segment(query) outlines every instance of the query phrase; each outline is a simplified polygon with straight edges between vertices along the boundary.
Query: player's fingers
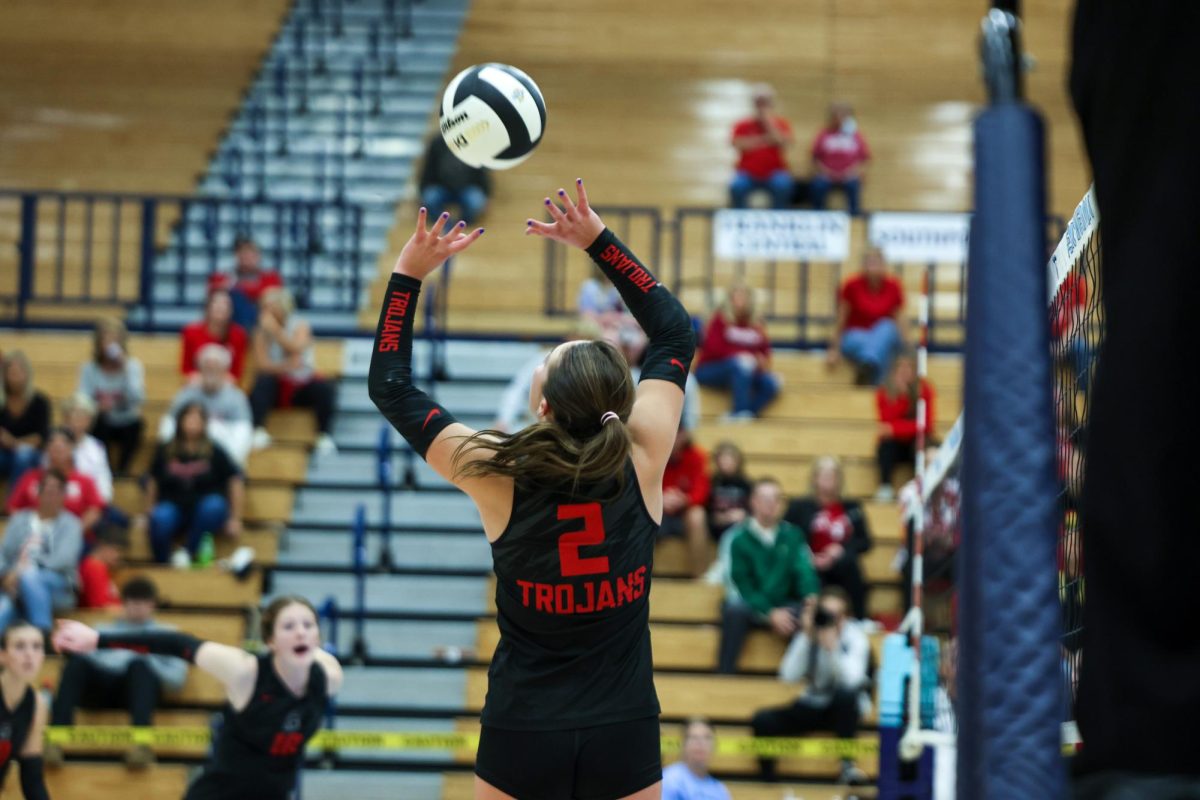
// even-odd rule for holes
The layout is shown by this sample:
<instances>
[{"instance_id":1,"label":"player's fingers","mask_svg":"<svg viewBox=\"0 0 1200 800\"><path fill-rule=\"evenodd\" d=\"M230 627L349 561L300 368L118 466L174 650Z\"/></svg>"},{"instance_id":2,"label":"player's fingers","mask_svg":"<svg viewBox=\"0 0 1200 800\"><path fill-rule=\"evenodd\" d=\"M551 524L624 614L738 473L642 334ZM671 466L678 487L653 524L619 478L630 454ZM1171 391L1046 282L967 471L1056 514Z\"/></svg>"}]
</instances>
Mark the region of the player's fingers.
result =
<instances>
[{"instance_id":1,"label":"player's fingers","mask_svg":"<svg viewBox=\"0 0 1200 800\"><path fill-rule=\"evenodd\" d=\"M415 233L419 236L423 236L427 230L427 220L428 212L425 206L420 207L418 212Z\"/></svg>"},{"instance_id":2,"label":"player's fingers","mask_svg":"<svg viewBox=\"0 0 1200 800\"><path fill-rule=\"evenodd\" d=\"M466 222L461 220L453 226L447 231L439 236L439 241L453 241L462 235L466 226Z\"/></svg>"},{"instance_id":3,"label":"player's fingers","mask_svg":"<svg viewBox=\"0 0 1200 800\"><path fill-rule=\"evenodd\" d=\"M556 229L555 225L531 219L527 219L526 234L530 235L547 236L553 233Z\"/></svg>"},{"instance_id":4,"label":"player's fingers","mask_svg":"<svg viewBox=\"0 0 1200 800\"><path fill-rule=\"evenodd\" d=\"M544 199L544 204L551 217L557 222L566 222L566 218L562 210L548 197Z\"/></svg>"},{"instance_id":5,"label":"player's fingers","mask_svg":"<svg viewBox=\"0 0 1200 800\"><path fill-rule=\"evenodd\" d=\"M575 204L564 189L560 188L557 192L558 198L564 209L564 213L567 219L575 220L577 215Z\"/></svg>"},{"instance_id":6,"label":"player's fingers","mask_svg":"<svg viewBox=\"0 0 1200 800\"><path fill-rule=\"evenodd\" d=\"M484 228L479 228L469 233L460 233L454 241L449 244L450 253L455 254L464 250L477 240L484 232Z\"/></svg>"},{"instance_id":7,"label":"player's fingers","mask_svg":"<svg viewBox=\"0 0 1200 800\"><path fill-rule=\"evenodd\" d=\"M577 192L577 208L581 213L586 214L589 208L589 203L587 193L582 178L577 178L576 182Z\"/></svg>"}]
</instances>

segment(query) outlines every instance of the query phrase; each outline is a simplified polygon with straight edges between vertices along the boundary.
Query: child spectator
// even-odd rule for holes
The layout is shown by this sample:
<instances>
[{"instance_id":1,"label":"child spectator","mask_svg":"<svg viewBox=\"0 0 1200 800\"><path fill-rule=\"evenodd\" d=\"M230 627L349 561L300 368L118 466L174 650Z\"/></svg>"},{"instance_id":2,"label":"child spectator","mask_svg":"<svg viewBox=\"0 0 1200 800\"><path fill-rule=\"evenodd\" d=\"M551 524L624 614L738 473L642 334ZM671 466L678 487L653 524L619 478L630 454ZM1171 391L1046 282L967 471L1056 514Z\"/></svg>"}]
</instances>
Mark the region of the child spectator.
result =
<instances>
[{"instance_id":1,"label":"child spectator","mask_svg":"<svg viewBox=\"0 0 1200 800\"><path fill-rule=\"evenodd\" d=\"M319 435L315 445L318 454L336 453L336 446L330 434L336 403L336 386L318 375L315 368L314 342L310 325L294 313L294 302L290 293L280 288L273 288L262 294L260 324L254 335L257 376L250 397L255 429L253 445L255 449L269 445L270 437L265 428L267 414L274 407L300 407L314 409Z\"/></svg>"},{"instance_id":2,"label":"child spectator","mask_svg":"<svg viewBox=\"0 0 1200 800\"><path fill-rule=\"evenodd\" d=\"M854 616L860 620L866 617L866 587L859 559L873 544L866 516L860 502L842 498L843 474L840 462L834 456L824 456L814 460L811 479L811 496L791 501L784 518L804 531L822 587L839 586L849 595Z\"/></svg>"},{"instance_id":3,"label":"child spectator","mask_svg":"<svg viewBox=\"0 0 1200 800\"><path fill-rule=\"evenodd\" d=\"M43 477L48 471L55 471L64 476L66 482L64 498L65 509L79 519L85 531L90 530L100 519L105 509L105 503L94 481L76 469L74 462L74 438L70 430L63 428L55 428L49 433L45 450L45 467L37 467L26 472L20 481L10 494L7 507L10 514L19 511L39 508L39 492Z\"/></svg>"},{"instance_id":4,"label":"child spectator","mask_svg":"<svg viewBox=\"0 0 1200 800\"><path fill-rule=\"evenodd\" d=\"M162 418L159 430L159 440L164 443L175 436L175 416L184 406L194 403L204 406L208 416L207 431L209 437L223 448L239 466L243 466L250 451L252 432L252 411L246 394L230 377L231 357L227 349L217 344L207 344L197 352L197 380L182 388L173 399L168 411Z\"/></svg>"},{"instance_id":5,"label":"child spectator","mask_svg":"<svg viewBox=\"0 0 1200 800\"><path fill-rule=\"evenodd\" d=\"M733 408L730 417L734 419L753 419L774 400L780 390L781 379L771 371L771 347L765 326L755 311L753 293L747 286L737 285L729 290L726 302L710 319L698 355L698 364L695 369L696 379L702 386L732 390Z\"/></svg>"},{"instance_id":6,"label":"child spectator","mask_svg":"<svg viewBox=\"0 0 1200 800\"><path fill-rule=\"evenodd\" d=\"M175 437L169 442L159 446L145 483L146 505L149 510L150 541L155 560L160 563L170 561L180 569L189 566L205 533L215 535L222 531L230 537L238 538L242 529L241 517L244 488L241 472L227 453L206 435L207 415L203 404L192 402L177 411ZM186 548L178 550L172 555L171 548L177 533L186 532Z\"/></svg>"},{"instance_id":7,"label":"child spectator","mask_svg":"<svg viewBox=\"0 0 1200 800\"><path fill-rule=\"evenodd\" d=\"M210 276L208 287L210 293L217 290L227 290L233 305L232 321L248 332L255 328L258 320L260 299L266 290L283 287L283 280L277 271L262 269L260 249L250 237L243 235L235 239L233 246L236 261L234 274L216 273Z\"/></svg>"},{"instance_id":8,"label":"child spectator","mask_svg":"<svg viewBox=\"0 0 1200 800\"><path fill-rule=\"evenodd\" d=\"M140 361L128 354L126 329L122 321L109 319L98 322L94 332L92 360L84 364L81 370L78 391L91 397L99 410L92 434L116 455L109 460L117 474L125 474L140 443L144 427L142 408L145 398L144 370Z\"/></svg>"},{"instance_id":9,"label":"child spectator","mask_svg":"<svg viewBox=\"0 0 1200 800\"><path fill-rule=\"evenodd\" d=\"M723 674L733 674L746 637L752 627L768 628L786 641L798 630L800 608L807 598L817 593L819 584L802 531L783 519L783 495L781 485L774 478L762 478L754 482L750 498L751 517L725 534L730 538L730 583L722 610L722 624L718 669Z\"/></svg>"},{"instance_id":10,"label":"child spectator","mask_svg":"<svg viewBox=\"0 0 1200 800\"><path fill-rule=\"evenodd\" d=\"M710 774L710 764L715 748L715 730L707 720L701 717L693 717L684 723L682 759L663 770L661 800L732 800L726 786Z\"/></svg>"},{"instance_id":11,"label":"child spectator","mask_svg":"<svg viewBox=\"0 0 1200 800\"><path fill-rule=\"evenodd\" d=\"M712 458L714 468L708 505L709 531L713 541L720 541L722 534L731 527L745 520L748 512L751 483L744 470L744 455L733 442L723 441L714 448Z\"/></svg>"},{"instance_id":12,"label":"child spectator","mask_svg":"<svg viewBox=\"0 0 1200 800\"><path fill-rule=\"evenodd\" d=\"M95 421L96 405L87 394L77 393L63 401L60 407L63 425L72 433L75 439L74 458L74 467L81 474L91 478L105 503L111 503L113 494L113 477L109 463L107 450L101 442L89 433Z\"/></svg>"},{"instance_id":13,"label":"child spectator","mask_svg":"<svg viewBox=\"0 0 1200 800\"><path fill-rule=\"evenodd\" d=\"M850 105L845 103L833 103L830 108L830 115L826 126L817 134L812 147L812 160L813 174L809 188L810 196L814 209L824 209L829 191L834 188L839 189L845 194L849 213L856 216L860 214L860 191L865 165L871 156L868 146L859 129Z\"/></svg>"},{"instance_id":14,"label":"child spectator","mask_svg":"<svg viewBox=\"0 0 1200 800\"><path fill-rule=\"evenodd\" d=\"M769 85L761 84L753 87L752 94L755 115L735 123L732 134L732 145L739 152L735 175L729 187L731 208L746 208L749 195L754 191L766 191L770 193L773 209L788 209L792 203L795 182L786 159L785 151L793 142L793 133L787 120L775 113L775 97L773 89Z\"/></svg>"},{"instance_id":15,"label":"child spectator","mask_svg":"<svg viewBox=\"0 0 1200 800\"><path fill-rule=\"evenodd\" d=\"M50 403L46 396L34 388L32 367L26 355L21 350L12 350L0 362L0 447L0 480L6 480L10 493L25 472L38 464L50 424Z\"/></svg>"},{"instance_id":16,"label":"child spectator","mask_svg":"<svg viewBox=\"0 0 1200 800\"><path fill-rule=\"evenodd\" d=\"M877 404L879 423L879 443L876 451L881 484L875 498L881 502L891 502L895 496L892 479L895 466L902 461L911 462L915 460L915 447L917 431L917 413L919 399L924 401L924 424L927 435L932 436L934 432L934 395L931 385L917 378L915 356L907 351L895 360L889 377L877 391Z\"/></svg>"},{"instance_id":17,"label":"child spectator","mask_svg":"<svg viewBox=\"0 0 1200 800\"><path fill-rule=\"evenodd\" d=\"M128 547L128 533L124 528L103 522L98 529L92 549L81 561L79 567L79 607L87 609L107 608L121 605L120 597L112 576L113 571L121 564Z\"/></svg>"},{"instance_id":18,"label":"child spectator","mask_svg":"<svg viewBox=\"0 0 1200 800\"><path fill-rule=\"evenodd\" d=\"M0 632L13 621L19 607L31 624L48 633L53 625L53 611L74 607L78 564L83 545L83 538L79 520L64 507L68 479L62 472L52 469L40 474L36 509L24 510L14 513L0 542Z\"/></svg>"},{"instance_id":19,"label":"child spectator","mask_svg":"<svg viewBox=\"0 0 1200 800\"><path fill-rule=\"evenodd\" d=\"M710 490L710 481L707 471L707 458L704 452L692 442L687 431L681 427L677 433L675 443L663 476L663 514L660 537L682 536L687 544L691 574L696 577L702 574L710 558L706 508Z\"/></svg>"},{"instance_id":20,"label":"child spectator","mask_svg":"<svg viewBox=\"0 0 1200 800\"><path fill-rule=\"evenodd\" d=\"M215 289L208 294L203 319L187 324L181 331L181 373L189 380L198 379L199 366L197 360L200 350L207 345L214 344L223 348L229 353L230 361L228 369L235 382L240 383L243 377L245 357L249 344L248 334L242 326L232 321L233 305L229 290Z\"/></svg>"},{"instance_id":21,"label":"child spectator","mask_svg":"<svg viewBox=\"0 0 1200 800\"><path fill-rule=\"evenodd\" d=\"M887 274L883 251L873 247L863 255L862 272L847 279L840 289L836 327L827 349L827 362L832 368L844 355L858 367L858 385L874 385L887 376L893 356L902 344L900 315L904 307L903 289L896 278Z\"/></svg>"}]
</instances>

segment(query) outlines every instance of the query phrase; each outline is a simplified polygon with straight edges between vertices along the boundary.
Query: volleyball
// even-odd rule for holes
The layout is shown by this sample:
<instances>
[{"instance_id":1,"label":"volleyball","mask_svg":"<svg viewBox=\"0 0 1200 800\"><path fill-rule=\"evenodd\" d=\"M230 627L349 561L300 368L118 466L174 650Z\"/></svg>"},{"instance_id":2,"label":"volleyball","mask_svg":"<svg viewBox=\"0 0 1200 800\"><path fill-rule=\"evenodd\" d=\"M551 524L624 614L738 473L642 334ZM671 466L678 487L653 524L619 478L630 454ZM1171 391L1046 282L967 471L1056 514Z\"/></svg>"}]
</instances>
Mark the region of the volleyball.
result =
<instances>
[{"instance_id":1,"label":"volleyball","mask_svg":"<svg viewBox=\"0 0 1200 800\"><path fill-rule=\"evenodd\" d=\"M546 111L543 96L537 85L526 73L512 66L494 63L471 66L455 76L443 93L439 121L441 134L452 152L468 166L500 170L512 168L528 158L541 140L545 129Z\"/></svg>"}]
</instances>

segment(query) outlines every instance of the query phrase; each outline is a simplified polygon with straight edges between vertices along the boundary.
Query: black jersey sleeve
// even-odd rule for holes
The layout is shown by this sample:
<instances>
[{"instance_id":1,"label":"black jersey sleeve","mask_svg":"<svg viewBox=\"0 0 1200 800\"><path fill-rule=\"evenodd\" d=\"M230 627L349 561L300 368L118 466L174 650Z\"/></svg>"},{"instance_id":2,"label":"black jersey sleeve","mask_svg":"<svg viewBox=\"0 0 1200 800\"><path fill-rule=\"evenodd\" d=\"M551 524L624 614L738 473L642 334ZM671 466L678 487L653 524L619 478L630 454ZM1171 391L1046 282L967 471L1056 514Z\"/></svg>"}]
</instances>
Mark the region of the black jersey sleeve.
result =
<instances>
[{"instance_id":1,"label":"black jersey sleeve","mask_svg":"<svg viewBox=\"0 0 1200 800\"><path fill-rule=\"evenodd\" d=\"M680 302L650 272L614 233L606 228L586 251L617 289L628 309L647 334L649 341L639 380L653 379L673 382L683 390L695 348L695 335L689 315Z\"/></svg>"},{"instance_id":2,"label":"black jersey sleeve","mask_svg":"<svg viewBox=\"0 0 1200 800\"><path fill-rule=\"evenodd\" d=\"M393 274L389 280L376 332L368 378L368 392L374 404L422 458L441 431L458 420L413 383L412 370L413 327L421 285L420 281L405 275Z\"/></svg>"},{"instance_id":3,"label":"black jersey sleeve","mask_svg":"<svg viewBox=\"0 0 1200 800\"><path fill-rule=\"evenodd\" d=\"M19 757L18 761L20 768L20 784L25 800L50 800L44 777L44 763L43 756L35 756Z\"/></svg>"},{"instance_id":4,"label":"black jersey sleeve","mask_svg":"<svg viewBox=\"0 0 1200 800\"><path fill-rule=\"evenodd\" d=\"M168 630L152 630L132 632L113 632L99 634L98 648L124 649L182 658L190 663L194 663L197 651L204 642L196 637L180 632Z\"/></svg>"}]
</instances>

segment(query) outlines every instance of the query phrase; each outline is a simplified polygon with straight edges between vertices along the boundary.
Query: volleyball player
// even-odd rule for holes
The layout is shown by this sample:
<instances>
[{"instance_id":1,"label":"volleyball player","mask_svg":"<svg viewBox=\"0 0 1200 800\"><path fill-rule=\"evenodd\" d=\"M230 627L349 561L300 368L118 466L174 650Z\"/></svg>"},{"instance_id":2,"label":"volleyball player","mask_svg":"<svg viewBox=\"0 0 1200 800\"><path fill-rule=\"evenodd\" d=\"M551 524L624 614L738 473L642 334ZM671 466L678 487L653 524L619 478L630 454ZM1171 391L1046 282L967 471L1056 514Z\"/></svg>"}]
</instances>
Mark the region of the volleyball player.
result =
<instances>
[{"instance_id":1,"label":"volleyball player","mask_svg":"<svg viewBox=\"0 0 1200 800\"><path fill-rule=\"evenodd\" d=\"M654 541L662 514L662 477L680 420L685 381L695 345L689 314L590 209L582 181L577 181L577 202L560 189L557 203L544 199L552 223L528 221L527 233L584 249L612 282L650 339L637 390L621 353L604 341L572 341L554 348L534 377L529 401L538 421L518 432L472 431L412 384L412 329L421 282L449 256L467 249L483 231L466 232L461 222L444 236L445 214L428 230L424 208L389 281L378 326L368 382L372 399L418 454L475 501L493 554L500 640L491 664L476 765L475 797L481 800L647 799L660 797L661 765L658 702L653 683L647 608Z\"/></svg>"},{"instance_id":2,"label":"volleyball player","mask_svg":"<svg viewBox=\"0 0 1200 800\"><path fill-rule=\"evenodd\" d=\"M11 764L14 760L19 764L21 792L26 800L50 800L45 785L42 752L44 733L49 712L44 698L33 688L44 662L44 639L42 631L27 622L16 622L4 630L0 644L0 703L0 790L4 785Z\"/></svg>"},{"instance_id":3,"label":"volleyball player","mask_svg":"<svg viewBox=\"0 0 1200 800\"><path fill-rule=\"evenodd\" d=\"M269 651L257 657L239 648L200 640L182 632L168 631L99 633L78 621L60 621L52 642L61 652L88 653L100 647L133 649L184 658L217 679L225 688L227 703L223 711L223 723L214 743L212 760L186 793L185 800L285 800L293 793L306 742L319 730L329 697L339 690L344 675L336 659L321 649L317 614L308 601L295 595L274 599L261 614L262 637Z\"/></svg>"}]
</instances>

